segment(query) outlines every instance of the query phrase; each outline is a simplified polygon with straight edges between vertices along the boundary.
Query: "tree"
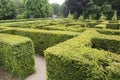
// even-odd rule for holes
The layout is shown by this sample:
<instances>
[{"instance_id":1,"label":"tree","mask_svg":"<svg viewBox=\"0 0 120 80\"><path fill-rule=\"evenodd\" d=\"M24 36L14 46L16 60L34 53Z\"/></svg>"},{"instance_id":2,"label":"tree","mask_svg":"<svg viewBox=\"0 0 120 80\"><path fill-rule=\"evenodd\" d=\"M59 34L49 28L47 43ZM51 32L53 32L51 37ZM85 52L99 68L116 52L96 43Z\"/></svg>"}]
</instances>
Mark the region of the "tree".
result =
<instances>
[{"instance_id":1,"label":"tree","mask_svg":"<svg viewBox=\"0 0 120 80\"><path fill-rule=\"evenodd\" d=\"M52 12L51 13L52 9L49 3L48 4L48 0L26 0L25 2L25 6L26 10L25 8L26 12L25 10L26 16L27 18L31 17L38 18L42 18L50 16Z\"/></svg>"},{"instance_id":2,"label":"tree","mask_svg":"<svg viewBox=\"0 0 120 80\"><path fill-rule=\"evenodd\" d=\"M13 3L9 0L0 0L0 19L6 19L4 20L8 19L12 19L15 18L16 15L15 10Z\"/></svg>"},{"instance_id":3,"label":"tree","mask_svg":"<svg viewBox=\"0 0 120 80\"><path fill-rule=\"evenodd\" d=\"M81 15L79 14L82 14L83 11L86 7L86 3L87 5L88 0L66 0L65 3L66 7L68 10L69 11L70 10L72 15L73 13L74 15L74 17L77 18Z\"/></svg>"},{"instance_id":4,"label":"tree","mask_svg":"<svg viewBox=\"0 0 120 80\"><path fill-rule=\"evenodd\" d=\"M120 0L89 0L89 3L88 1L87 6L84 11L85 17L88 18L90 14L91 15L93 16L93 19L99 19L101 15L102 11L103 13L107 18L108 19L110 20L111 19L113 15L115 10L117 10L118 15L117 15L119 19L120 17L120 5L119 7L120 3L119 2Z\"/></svg>"},{"instance_id":5,"label":"tree","mask_svg":"<svg viewBox=\"0 0 120 80\"><path fill-rule=\"evenodd\" d=\"M25 9L24 1L22 0L10 0L14 3L16 11L18 15L21 14L23 14Z\"/></svg>"},{"instance_id":6,"label":"tree","mask_svg":"<svg viewBox=\"0 0 120 80\"><path fill-rule=\"evenodd\" d=\"M69 14L69 10L65 4L66 3L63 3L60 8L61 12L61 15L66 18L66 16L67 18Z\"/></svg>"},{"instance_id":7,"label":"tree","mask_svg":"<svg viewBox=\"0 0 120 80\"><path fill-rule=\"evenodd\" d=\"M53 10L53 14L56 15L60 16L61 12L60 14L61 10L60 12L60 5L56 3L52 3L54 4L51 4Z\"/></svg>"},{"instance_id":8,"label":"tree","mask_svg":"<svg viewBox=\"0 0 120 80\"><path fill-rule=\"evenodd\" d=\"M10 0L14 3L16 12L16 18L19 19L23 19L25 17L24 12L25 14L25 9L24 0Z\"/></svg>"}]
</instances>

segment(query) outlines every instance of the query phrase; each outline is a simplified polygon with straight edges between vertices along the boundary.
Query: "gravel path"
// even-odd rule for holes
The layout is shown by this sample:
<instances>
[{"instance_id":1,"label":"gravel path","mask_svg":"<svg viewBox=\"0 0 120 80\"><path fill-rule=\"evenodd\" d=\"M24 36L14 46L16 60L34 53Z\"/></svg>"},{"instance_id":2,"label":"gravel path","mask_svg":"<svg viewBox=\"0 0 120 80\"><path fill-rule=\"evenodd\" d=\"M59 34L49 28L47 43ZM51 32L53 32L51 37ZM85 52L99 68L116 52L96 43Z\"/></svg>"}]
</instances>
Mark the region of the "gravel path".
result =
<instances>
[{"instance_id":1,"label":"gravel path","mask_svg":"<svg viewBox=\"0 0 120 80\"><path fill-rule=\"evenodd\" d=\"M36 73L29 76L24 80L46 80L46 63L43 57L37 56L35 56L35 62L36 66L35 64L36 72Z\"/></svg>"}]
</instances>

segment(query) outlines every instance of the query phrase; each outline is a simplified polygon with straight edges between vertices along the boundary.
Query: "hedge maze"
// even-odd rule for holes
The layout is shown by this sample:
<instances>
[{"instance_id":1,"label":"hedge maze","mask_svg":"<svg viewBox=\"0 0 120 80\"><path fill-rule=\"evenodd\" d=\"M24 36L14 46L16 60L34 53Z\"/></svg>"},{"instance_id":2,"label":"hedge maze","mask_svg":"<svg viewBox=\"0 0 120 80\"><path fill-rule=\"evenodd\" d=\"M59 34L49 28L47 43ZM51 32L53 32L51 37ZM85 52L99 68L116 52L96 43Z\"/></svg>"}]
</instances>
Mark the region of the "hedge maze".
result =
<instances>
[{"instance_id":1,"label":"hedge maze","mask_svg":"<svg viewBox=\"0 0 120 80\"><path fill-rule=\"evenodd\" d=\"M33 55L34 57L34 53L38 54L45 57L47 70L47 80L120 80L120 29L119 22L115 23L111 23L110 21L85 21L83 22L65 19L58 19L54 20L50 19L41 20L43 19L39 19L35 20L31 20L27 21L28 20L14 21L2 21L0 25L0 62L4 69L8 71L12 74L16 76L24 78L30 74L34 73L35 71L35 65Z\"/></svg>"}]
</instances>

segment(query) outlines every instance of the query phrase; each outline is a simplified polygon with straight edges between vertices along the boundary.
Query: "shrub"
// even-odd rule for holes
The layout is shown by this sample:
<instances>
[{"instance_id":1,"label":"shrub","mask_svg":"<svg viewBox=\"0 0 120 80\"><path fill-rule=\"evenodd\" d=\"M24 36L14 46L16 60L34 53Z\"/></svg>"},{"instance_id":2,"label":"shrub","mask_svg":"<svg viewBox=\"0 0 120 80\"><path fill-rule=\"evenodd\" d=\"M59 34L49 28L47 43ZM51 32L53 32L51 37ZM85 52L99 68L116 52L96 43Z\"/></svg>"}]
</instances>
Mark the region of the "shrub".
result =
<instances>
[{"instance_id":1,"label":"shrub","mask_svg":"<svg viewBox=\"0 0 120 80\"><path fill-rule=\"evenodd\" d=\"M80 28L76 27L78 28L70 27L63 27L51 26L46 26L41 29L48 30L54 30L63 31L67 31L78 32L82 32L86 30L87 29Z\"/></svg>"},{"instance_id":2,"label":"shrub","mask_svg":"<svg viewBox=\"0 0 120 80\"><path fill-rule=\"evenodd\" d=\"M97 25L97 22L88 22L87 25L87 27L92 28L96 27L94 26Z\"/></svg>"},{"instance_id":3,"label":"shrub","mask_svg":"<svg viewBox=\"0 0 120 80\"><path fill-rule=\"evenodd\" d=\"M95 28L104 29L106 28L106 25L104 24L98 24L100 25L96 25Z\"/></svg>"},{"instance_id":4,"label":"shrub","mask_svg":"<svg viewBox=\"0 0 120 80\"><path fill-rule=\"evenodd\" d=\"M107 51L108 51L119 54L120 52L120 37L119 36L115 36L111 35L110 37L110 34L108 38L108 36L101 35L103 36L97 38L97 37L92 39L93 46L98 49L103 49Z\"/></svg>"},{"instance_id":5,"label":"shrub","mask_svg":"<svg viewBox=\"0 0 120 80\"><path fill-rule=\"evenodd\" d=\"M100 34L113 35L120 35L120 31L118 30L97 30Z\"/></svg>"},{"instance_id":6,"label":"shrub","mask_svg":"<svg viewBox=\"0 0 120 80\"><path fill-rule=\"evenodd\" d=\"M114 11L114 14L112 18L113 21L117 21L117 11Z\"/></svg>"},{"instance_id":7,"label":"shrub","mask_svg":"<svg viewBox=\"0 0 120 80\"><path fill-rule=\"evenodd\" d=\"M43 55L43 51L50 46L52 46L59 43L71 38L75 37L76 36L80 35L80 33L65 31L53 31L41 30L35 29L21 28L11 28L11 34L14 34L23 36L31 38L33 41L35 46L35 50L37 54ZM3 33L10 33L7 31L5 32Z\"/></svg>"},{"instance_id":8,"label":"shrub","mask_svg":"<svg viewBox=\"0 0 120 80\"><path fill-rule=\"evenodd\" d=\"M100 18L98 19L101 21L103 21L107 19L107 18L103 13L102 11Z\"/></svg>"},{"instance_id":9,"label":"shrub","mask_svg":"<svg viewBox=\"0 0 120 80\"><path fill-rule=\"evenodd\" d=\"M24 19L25 15L24 17L24 14L20 14L16 16L16 19Z\"/></svg>"},{"instance_id":10,"label":"shrub","mask_svg":"<svg viewBox=\"0 0 120 80\"><path fill-rule=\"evenodd\" d=\"M77 19L80 21L84 21L84 17L82 15Z\"/></svg>"},{"instance_id":11,"label":"shrub","mask_svg":"<svg viewBox=\"0 0 120 80\"><path fill-rule=\"evenodd\" d=\"M35 70L35 65L33 55L34 55L34 51L33 44L31 40L27 38L13 35L4 34L0 34L0 66L1 64L4 68L4 69L8 71L14 75L20 77L18 78L23 78L27 76L28 75L32 74Z\"/></svg>"},{"instance_id":12,"label":"shrub","mask_svg":"<svg viewBox=\"0 0 120 80\"><path fill-rule=\"evenodd\" d=\"M106 24L106 28L109 29L120 29L120 24L118 23L108 23L110 24Z\"/></svg>"},{"instance_id":13,"label":"shrub","mask_svg":"<svg viewBox=\"0 0 120 80\"><path fill-rule=\"evenodd\" d=\"M119 67L115 65L115 69L110 65L114 63L115 61L117 65L119 60L120 56L116 59L117 58L113 56L117 56L116 54L109 52L101 50L94 49L90 48L92 47L92 44L91 39L94 37L98 37L99 35L96 31L92 30L88 30L86 31L78 37L76 37L66 41L66 42L61 43L55 46L51 47L44 51L46 61L47 69L47 80L114 80L119 79L118 76L120 76L118 71L118 74L117 71L116 72L116 76L113 76L113 74L115 74L113 71L116 70L118 70L120 71ZM112 70L110 69L114 69Z\"/></svg>"}]
</instances>

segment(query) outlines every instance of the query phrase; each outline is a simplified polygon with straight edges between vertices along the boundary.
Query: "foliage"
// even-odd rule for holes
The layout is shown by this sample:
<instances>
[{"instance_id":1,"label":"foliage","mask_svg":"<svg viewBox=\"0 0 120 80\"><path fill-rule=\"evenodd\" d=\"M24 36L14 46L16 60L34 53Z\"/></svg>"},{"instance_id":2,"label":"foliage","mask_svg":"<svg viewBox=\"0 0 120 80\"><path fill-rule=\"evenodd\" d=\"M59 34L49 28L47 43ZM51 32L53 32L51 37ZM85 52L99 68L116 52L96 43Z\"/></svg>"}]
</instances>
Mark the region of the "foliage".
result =
<instances>
[{"instance_id":1,"label":"foliage","mask_svg":"<svg viewBox=\"0 0 120 80\"><path fill-rule=\"evenodd\" d=\"M48 4L48 0L26 0L25 4L25 8L26 12L25 10L25 16L28 18L42 18L49 17L51 14L51 7L49 3Z\"/></svg>"},{"instance_id":2,"label":"foliage","mask_svg":"<svg viewBox=\"0 0 120 80\"><path fill-rule=\"evenodd\" d=\"M16 14L15 12L15 8L13 4L10 0L0 0L0 19L6 19L4 20L8 19L12 19L15 18Z\"/></svg>"},{"instance_id":3,"label":"foliage","mask_svg":"<svg viewBox=\"0 0 120 80\"><path fill-rule=\"evenodd\" d=\"M106 17L102 12L99 20L102 21L106 20Z\"/></svg>"},{"instance_id":4,"label":"foliage","mask_svg":"<svg viewBox=\"0 0 120 80\"><path fill-rule=\"evenodd\" d=\"M116 21L117 19L117 11L114 11L114 16L113 14L112 20Z\"/></svg>"},{"instance_id":5,"label":"foliage","mask_svg":"<svg viewBox=\"0 0 120 80\"><path fill-rule=\"evenodd\" d=\"M119 40L117 35L117 37L110 37L103 35L98 34L95 30L87 30L84 32L78 37L73 38L64 42L49 48L48 49L44 51L45 55L46 62L47 68L47 72L48 80L54 80L52 79L59 80L97 80L118 80L120 75L119 72L120 70L118 65L119 65L119 57L117 58L115 57L119 55L107 51L95 49L92 48L94 43L94 42L91 41L92 39L102 37L100 36L104 36L104 39L108 39L110 40L114 39L118 44L120 40L120 37ZM116 65L112 66L112 65L115 61ZM116 46L118 50L120 43L119 46ZM119 41L117 42L117 41L118 39ZM110 47L112 47L111 45ZM115 75L117 76L114 76Z\"/></svg>"},{"instance_id":6,"label":"foliage","mask_svg":"<svg viewBox=\"0 0 120 80\"><path fill-rule=\"evenodd\" d=\"M2 65L3 66L5 70L9 71L11 74L16 76L20 78L24 78L30 74L34 73L35 71L35 65L33 56L34 54L34 49L33 44L31 40L31 39L23 37L12 35L4 34L0 34L0 65Z\"/></svg>"},{"instance_id":7,"label":"foliage","mask_svg":"<svg viewBox=\"0 0 120 80\"><path fill-rule=\"evenodd\" d=\"M105 1L104 1L101 3L99 3L94 0L89 0L89 3L88 1L87 6L83 13L85 14L86 18L88 18L90 14L91 15L93 16L93 20L94 18L95 20L100 18L101 14L102 13L108 16L105 16L109 19L111 19L112 14L111 16L112 12L113 14L112 6L109 4L105 3ZM96 0L98 1L100 0Z\"/></svg>"},{"instance_id":8,"label":"foliage","mask_svg":"<svg viewBox=\"0 0 120 80\"><path fill-rule=\"evenodd\" d=\"M70 10L72 14L76 14L77 12L77 19L82 13L85 17L85 19L88 19L90 14L91 16L92 14L93 19L97 20L100 19L101 14L103 11L103 13L107 18L108 19L110 20L112 17L114 13L114 10L117 10L118 14L118 19L120 15L119 16L120 11L119 8L120 10L119 6L120 4L118 0L112 1L108 0L102 1L104 0L66 0L65 3L65 5L64 10L68 11L66 13L67 15L69 10Z\"/></svg>"},{"instance_id":9,"label":"foliage","mask_svg":"<svg viewBox=\"0 0 120 80\"><path fill-rule=\"evenodd\" d=\"M25 9L24 0L10 0L14 3L17 15L22 15L24 13ZM24 18L24 17L23 16L23 18Z\"/></svg>"},{"instance_id":10,"label":"foliage","mask_svg":"<svg viewBox=\"0 0 120 80\"><path fill-rule=\"evenodd\" d=\"M120 29L120 23L108 23L107 25L106 23L106 28L109 29Z\"/></svg>"},{"instance_id":11,"label":"foliage","mask_svg":"<svg viewBox=\"0 0 120 80\"><path fill-rule=\"evenodd\" d=\"M53 10L53 14L56 15L60 16L61 12L60 9L60 5L56 3L52 3L54 4L51 4Z\"/></svg>"},{"instance_id":12,"label":"foliage","mask_svg":"<svg viewBox=\"0 0 120 80\"><path fill-rule=\"evenodd\" d=\"M48 31L44 30L32 29L23 29L17 28L19 29L15 28L10 28L11 30L4 31L4 33L6 33L18 35L24 36L32 39L35 46L35 49L36 53L43 56L43 51L50 46L52 46L59 43L71 38L75 36L78 36L79 34L80 33L65 31Z\"/></svg>"},{"instance_id":13,"label":"foliage","mask_svg":"<svg viewBox=\"0 0 120 80\"><path fill-rule=\"evenodd\" d=\"M88 19L90 20L93 20L92 14L91 16L90 14Z\"/></svg>"},{"instance_id":14,"label":"foliage","mask_svg":"<svg viewBox=\"0 0 120 80\"><path fill-rule=\"evenodd\" d=\"M69 11L68 18L70 19L74 19L74 15L70 13L72 12Z\"/></svg>"},{"instance_id":15,"label":"foliage","mask_svg":"<svg viewBox=\"0 0 120 80\"><path fill-rule=\"evenodd\" d=\"M118 30L97 30L100 34L111 35L118 35L119 36L120 35L120 31Z\"/></svg>"},{"instance_id":16,"label":"foliage","mask_svg":"<svg viewBox=\"0 0 120 80\"><path fill-rule=\"evenodd\" d=\"M82 15L77 19L80 21L84 21L84 17Z\"/></svg>"},{"instance_id":17,"label":"foliage","mask_svg":"<svg viewBox=\"0 0 120 80\"><path fill-rule=\"evenodd\" d=\"M65 3L66 7L64 7L68 9L68 11L71 11L71 14L75 14L76 17L74 18L78 18L85 8L86 6L86 2L87 4L88 0L66 0Z\"/></svg>"}]
</instances>

